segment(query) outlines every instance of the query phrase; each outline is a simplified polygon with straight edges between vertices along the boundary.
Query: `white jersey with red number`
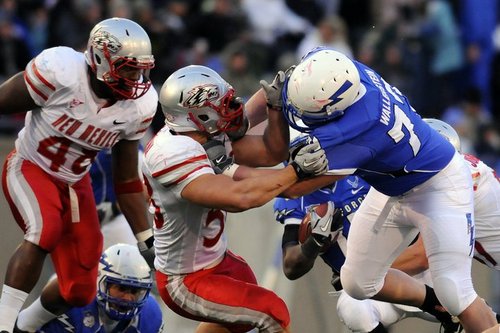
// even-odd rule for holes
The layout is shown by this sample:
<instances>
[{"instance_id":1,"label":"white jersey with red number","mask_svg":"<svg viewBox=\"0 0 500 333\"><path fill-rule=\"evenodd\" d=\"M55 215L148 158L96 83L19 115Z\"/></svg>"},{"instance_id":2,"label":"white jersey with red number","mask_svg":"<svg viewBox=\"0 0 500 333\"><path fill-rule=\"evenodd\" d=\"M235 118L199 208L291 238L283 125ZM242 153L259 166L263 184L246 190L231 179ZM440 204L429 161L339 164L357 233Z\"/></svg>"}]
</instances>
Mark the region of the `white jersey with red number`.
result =
<instances>
[{"instance_id":1,"label":"white jersey with red number","mask_svg":"<svg viewBox=\"0 0 500 333\"><path fill-rule=\"evenodd\" d=\"M136 100L121 100L110 106L106 106L106 101L97 97L90 87L88 67L83 54L67 47L55 47L44 51L28 63L24 76L30 95L40 108L27 112L24 128L20 132L16 144L16 149L22 158L29 160L38 165L46 172L64 181L73 183L81 179L89 169L92 162L99 150L112 146L120 140L136 140L141 138L149 126L156 111L158 97L156 91L152 88L142 97Z\"/></svg>"},{"instance_id":2,"label":"white jersey with red number","mask_svg":"<svg viewBox=\"0 0 500 333\"><path fill-rule=\"evenodd\" d=\"M464 158L471 171L473 181L474 197L475 231L475 258L496 269L500 269L500 183L494 170L477 158L475 156L464 154Z\"/></svg>"},{"instance_id":3,"label":"white jersey with red number","mask_svg":"<svg viewBox=\"0 0 500 333\"><path fill-rule=\"evenodd\" d=\"M188 136L171 134L165 126L146 147L143 168L143 172L148 190L151 196L151 208L155 216L154 222L155 248L156 255L155 268L165 274L183 274L193 272L211 266L224 256L227 246L227 242L224 227L227 212L217 209L213 209L192 203L182 198L181 193L185 186L201 175L214 173L205 151L200 144Z\"/></svg>"}]
</instances>

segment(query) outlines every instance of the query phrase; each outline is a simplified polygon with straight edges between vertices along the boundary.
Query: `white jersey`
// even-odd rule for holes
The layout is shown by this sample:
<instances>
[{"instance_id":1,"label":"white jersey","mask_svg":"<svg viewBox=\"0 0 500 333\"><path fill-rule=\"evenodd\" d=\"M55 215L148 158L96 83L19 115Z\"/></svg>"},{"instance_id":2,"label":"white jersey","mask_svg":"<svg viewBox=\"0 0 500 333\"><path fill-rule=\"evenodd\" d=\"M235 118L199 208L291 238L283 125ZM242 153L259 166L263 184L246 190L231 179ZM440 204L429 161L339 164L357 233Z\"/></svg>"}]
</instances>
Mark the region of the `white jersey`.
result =
<instances>
[{"instance_id":1,"label":"white jersey","mask_svg":"<svg viewBox=\"0 0 500 333\"><path fill-rule=\"evenodd\" d=\"M464 154L464 158L471 171L473 181L474 197L475 233L475 250L474 257L490 267L500 270L500 183L494 170L477 158L475 156Z\"/></svg>"},{"instance_id":2,"label":"white jersey","mask_svg":"<svg viewBox=\"0 0 500 333\"><path fill-rule=\"evenodd\" d=\"M226 212L218 209L207 208L190 202L182 198L181 193L185 186L201 175L214 173L205 151L200 144L188 136L171 134L165 126L146 147L143 168L146 184L151 196L151 210L155 215L154 231L155 239L155 268L165 274L183 274L193 272L211 266L222 258L227 248L227 242L224 230L224 225L226 218Z\"/></svg>"},{"instance_id":3,"label":"white jersey","mask_svg":"<svg viewBox=\"0 0 500 333\"><path fill-rule=\"evenodd\" d=\"M90 87L88 68L83 54L67 47L56 47L45 50L27 64L24 76L30 95L40 108L28 112L25 119L25 127L20 131L15 148L22 158L29 160L38 165L46 172L66 182L73 183L81 179L88 171L96 155L101 149L111 147L120 140L137 140L141 138L149 126L156 111L158 98L156 91L152 88L142 97L136 100L121 100L107 107L106 101L97 97Z\"/></svg>"}]
</instances>

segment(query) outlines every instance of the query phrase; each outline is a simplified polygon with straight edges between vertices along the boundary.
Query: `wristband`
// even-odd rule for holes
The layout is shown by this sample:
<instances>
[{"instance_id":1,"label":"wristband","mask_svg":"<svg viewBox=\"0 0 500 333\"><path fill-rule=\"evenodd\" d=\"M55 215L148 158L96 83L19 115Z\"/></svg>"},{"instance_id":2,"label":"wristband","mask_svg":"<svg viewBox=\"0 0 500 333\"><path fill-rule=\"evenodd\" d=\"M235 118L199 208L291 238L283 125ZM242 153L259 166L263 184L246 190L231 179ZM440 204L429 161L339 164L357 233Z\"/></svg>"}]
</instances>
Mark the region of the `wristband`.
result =
<instances>
[{"instance_id":1,"label":"wristband","mask_svg":"<svg viewBox=\"0 0 500 333\"><path fill-rule=\"evenodd\" d=\"M116 195L123 194L135 193L139 193L144 191L143 182L139 179L138 179L131 181L127 182L117 183L114 184L114 190Z\"/></svg>"},{"instance_id":2,"label":"wristband","mask_svg":"<svg viewBox=\"0 0 500 333\"><path fill-rule=\"evenodd\" d=\"M232 164L221 173L223 174L232 178L233 178L234 174L239 167L239 165L235 163Z\"/></svg>"},{"instance_id":3,"label":"wristband","mask_svg":"<svg viewBox=\"0 0 500 333\"><path fill-rule=\"evenodd\" d=\"M309 177L310 175L302 170L296 161L293 161L289 163L293 168L296 174L299 179L304 179Z\"/></svg>"},{"instance_id":4,"label":"wristband","mask_svg":"<svg viewBox=\"0 0 500 333\"><path fill-rule=\"evenodd\" d=\"M153 238L153 230L150 228L135 234L135 236L138 242L147 242L152 236Z\"/></svg>"}]
</instances>

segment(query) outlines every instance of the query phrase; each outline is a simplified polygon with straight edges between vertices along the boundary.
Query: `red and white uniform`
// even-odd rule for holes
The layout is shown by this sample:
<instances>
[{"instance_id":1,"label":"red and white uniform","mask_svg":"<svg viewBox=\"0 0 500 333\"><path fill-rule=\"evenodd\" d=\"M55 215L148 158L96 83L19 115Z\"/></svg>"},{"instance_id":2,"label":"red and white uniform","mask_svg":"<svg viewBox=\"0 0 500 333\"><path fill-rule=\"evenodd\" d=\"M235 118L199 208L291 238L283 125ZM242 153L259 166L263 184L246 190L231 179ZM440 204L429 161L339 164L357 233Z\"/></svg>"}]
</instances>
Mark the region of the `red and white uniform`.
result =
<instances>
[{"instance_id":1,"label":"red and white uniform","mask_svg":"<svg viewBox=\"0 0 500 333\"><path fill-rule=\"evenodd\" d=\"M186 185L201 175L214 173L204 149L198 142L185 135L172 135L165 126L146 147L143 168L146 184L151 196L151 208L155 216L154 228L156 257L155 264L159 292L165 302L173 311L185 317L201 321L209 321L221 323L235 332L245 332L256 326L262 332L280 332L290 323L289 314L285 303L273 292L257 286L255 277L251 269L244 260L228 251L224 227L227 212L217 209L208 208L185 200L181 194Z\"/></svg>"},{"instance_id":2,"label":"red and white uniform","mask_svg":"<svg viewBox=\"0 0 500 333\"><path fill-rule=\"evenodd\" d=\"M486 265L500 271L500 183L495 171L479 159L472 155L464 154L463 156L467 163L471 171L473 183L474 197L475 233L475 239L474 258L480 261Z\"/></svg>"},{"instance_id":3,"label":"red and white uniform","mask_svg":"<svg viewBox=\"0 0 500 333\"><path fill-rule=\"evenodd\" d=\"M136 100L121 100L109 106L94 94L90 86L88 67L83 54L67 47L56 47L45 50L27 65L24 78L31 96L39 108L26 113L25 126L20 132L15 144L16 148L5 161L2 179L3 190L16 220L25 233L24 238L50 252L59 280L63 297L70 303L84 303L94 297L98 261L102 251L102 240L88 170L98 151L106 147L111 147L120 140L138 140L143 136L156 111L158 96L154 89L150 89L144 96Z\"/></svg>"},{"instance_id":4,"label":"red and white uniform","mask_svg":"<svg viewBox=\"0 0 500 333\"><path fill-rule=\"evenodd\" d=\"M89 86L88 68L83 54L66 47L56 47L44 51L27 65L25 73L25 80L31 96L41 108L27 113L25 126L20 133L15 145L20 158L32 161L52 176L69 183L73 183L81 179L88 170L97 152L103 148L109 148L121 139L136 140L141 138L149 126L155 113L158 99L156 91L152 88L142 97L136 100L120 100L110 106L106 106L106 101L98 98Z\"/></svg>"}]
</instances>

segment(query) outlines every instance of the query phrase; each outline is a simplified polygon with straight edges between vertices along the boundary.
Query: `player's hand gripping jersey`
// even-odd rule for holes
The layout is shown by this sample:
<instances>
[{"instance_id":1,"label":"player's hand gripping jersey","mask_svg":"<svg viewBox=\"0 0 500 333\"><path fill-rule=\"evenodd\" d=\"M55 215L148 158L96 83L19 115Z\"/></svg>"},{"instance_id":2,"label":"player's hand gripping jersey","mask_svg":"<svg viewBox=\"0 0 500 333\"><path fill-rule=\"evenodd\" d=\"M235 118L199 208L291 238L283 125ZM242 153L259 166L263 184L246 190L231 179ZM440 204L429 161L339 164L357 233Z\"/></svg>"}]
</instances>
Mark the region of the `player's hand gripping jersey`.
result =
<instances>
[{"instance_id":1,"label":"player's hand gripping jersey","mask_svg":"<svg viewBox=\"0 0 500 333\"><path fill-rule=\"evenodd\" d=\"M151 199L151 208L154 212L154 226L156 257L155 262L155 268L166 274L184 274L200 270L215 262L223 256L227 247L224 225L227 212L216 209L207 208L184 200L181 196L182 189L198 176L209 173L214 174L211 164L201 144L184 135L172 135L165 126L148 145L145 150L143 172ZM157 182L148 181L156 178Z\"/></svg>"},{"instance_id":2,"label":"player's hand gripping jersey","mask_svg":"<svg viewBox=\"0 0 500 333\"><path fill-rule=\"evenodd\" d=\"M97 97L90 88L87 65L83 54L66 47L56 47L45 50L27 65L25 73L25 80L31 96L40 107L27 113L25 124L16 142L16 148L20 156L35 163L48 173L62 180L73 183L82 178L89 168L99 150L111 147L120 140L136 140L142 138L153 118L158 98L155 90L151 89L140 99L119 100L112 105L106 105L106 101Z\"/></svg>"}]
</instances>

